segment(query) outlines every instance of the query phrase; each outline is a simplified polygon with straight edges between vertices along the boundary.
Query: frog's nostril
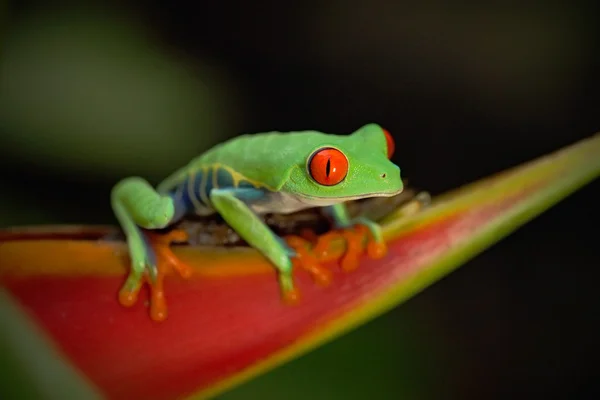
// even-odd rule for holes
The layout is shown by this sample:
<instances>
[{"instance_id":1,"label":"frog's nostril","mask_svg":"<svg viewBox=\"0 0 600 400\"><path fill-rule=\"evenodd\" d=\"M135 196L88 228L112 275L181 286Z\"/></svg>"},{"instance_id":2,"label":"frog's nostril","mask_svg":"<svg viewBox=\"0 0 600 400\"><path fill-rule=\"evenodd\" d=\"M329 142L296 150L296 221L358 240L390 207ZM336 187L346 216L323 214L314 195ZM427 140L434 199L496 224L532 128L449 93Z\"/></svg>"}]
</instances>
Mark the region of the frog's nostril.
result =
<instances>
[{"instance_id":1,"label":"frog's nostril","mask_svg":"<svg viewBox=\"0 0 600 400\"><path fill-rule=\"evenodd\" d=\"M384 178L385 179L387 175L385 174L387 173L383 173L381 176L381 178Z\"/></svg>"}]
</instances>

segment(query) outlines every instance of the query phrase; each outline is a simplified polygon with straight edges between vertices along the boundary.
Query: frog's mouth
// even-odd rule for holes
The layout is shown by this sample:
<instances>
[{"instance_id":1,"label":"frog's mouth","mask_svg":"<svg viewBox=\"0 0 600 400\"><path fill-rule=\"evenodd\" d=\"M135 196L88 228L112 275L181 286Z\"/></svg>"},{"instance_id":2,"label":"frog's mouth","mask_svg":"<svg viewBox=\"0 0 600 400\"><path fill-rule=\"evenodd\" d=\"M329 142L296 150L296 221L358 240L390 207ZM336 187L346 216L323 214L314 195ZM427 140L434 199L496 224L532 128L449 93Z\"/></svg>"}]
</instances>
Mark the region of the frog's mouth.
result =
<instances>
[{"instance_id":1,"label":"frog's mouth","mask_svg":"<svg viewBox=\"0 0 600 400\"><path fill-rule=\"evenodd\" d=\"M299 200L306 204L317 207L320 207L332 205L343 202L359 200L374 197L392 197L398 195L403 192L404 187L393 191L376 192L374 193L369 193L362 195L329 197L311 196L300 194L295 195Z\"/></svg>"}]
</instances>

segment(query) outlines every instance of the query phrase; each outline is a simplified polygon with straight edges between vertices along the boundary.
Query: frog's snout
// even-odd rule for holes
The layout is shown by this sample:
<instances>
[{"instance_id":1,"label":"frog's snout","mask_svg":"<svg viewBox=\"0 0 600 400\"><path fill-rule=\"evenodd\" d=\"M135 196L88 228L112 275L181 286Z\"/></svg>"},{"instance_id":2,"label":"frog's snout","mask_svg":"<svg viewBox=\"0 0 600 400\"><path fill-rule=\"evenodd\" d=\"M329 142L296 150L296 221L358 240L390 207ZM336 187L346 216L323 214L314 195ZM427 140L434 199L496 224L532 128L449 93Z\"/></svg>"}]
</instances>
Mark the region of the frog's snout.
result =
<instances>
[{"instance_id":1,"label":"frog's snout","mask_svg":"<svg viewBox=\"0 0 600 400\"><path fill-rule=\"evenodd\" d=\"M403 183L401 177L400 169L394 164L394 168L390 168L383 171L379 174L380 179L383 180L384 184L391 190L395 192L400 192L403 188Z\"/></svg>"}]
</instances>

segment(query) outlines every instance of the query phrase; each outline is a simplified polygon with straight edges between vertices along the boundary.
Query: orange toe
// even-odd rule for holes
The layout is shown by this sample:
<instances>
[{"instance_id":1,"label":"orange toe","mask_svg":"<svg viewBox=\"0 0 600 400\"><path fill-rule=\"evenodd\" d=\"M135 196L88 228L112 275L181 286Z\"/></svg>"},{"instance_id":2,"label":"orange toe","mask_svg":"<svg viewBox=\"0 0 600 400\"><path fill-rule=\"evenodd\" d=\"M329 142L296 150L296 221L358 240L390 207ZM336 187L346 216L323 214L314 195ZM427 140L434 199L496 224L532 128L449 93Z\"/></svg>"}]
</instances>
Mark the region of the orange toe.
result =
<instances>
[{"instance_id":1,"label":"orange toe","mask_svg":"<svg viewBox=\"0 0 600 400\"><path fill-rule=\"evenodd\" d=\"M359 267L359 258L363 250L363 245L365 234L363 230L358 227L354 229L347 229L342 231L341 236L346 240L346 250L340 261L341 266L344 271L352 271Z\"/></svg>"},{"instance_id":2,"label":"orange toe","mask_svg":"<svg viewBox=\"0 0 600 400\"><path fill-rule=\"evenodd\" d=\"M168 266L177 271L181 277L186 279L192 276L193 272L193 268L188 265L175 256L170 247L162 247L155 250L157 254L158 258L163 259Z\"/></svg>"},{"instance_id":3,"label":"orange toe","mask_svg":"<svg viewBox=\"0 0 600 400\"><path fill-rule=\"evenodd\" d=\"M316 283L322 286L327 286L331 281L331 272L322 266L316 256L307 249L305 248L296 249L298 255L292 260L295 268L301 268L309 272Z\"/></svg>"},{"instance_id":4,"label":"orange toe","mask_svg":"<svg viewBox=\"0 0 600 400\"><path fill-rule=\"evenodd\" d=\"M186 232L181 230L175 230L166 234L159 234L152 232L148 233L149 242L157 257L157 267L164 272L171 268L175 270L184 278L189 278L193 272L193 268L181 261L179 259L173 252L171 248L171 243L183 241L187 240L188 236Z\"/></svg>"},{"instance_id":5,"label":"orange toe","mask_svg":"<svg viewBox=\"0 0 600 400\"><path fill-rule=\"evenodd\" d=\"M140 289L136 290L133 291L122 288L119 293L119 300L120 304L126 307L130 307L134 305L137 301L139 290Z\"/></svg>"},{"instance_id":6,"label":"orange toe","mask_svg":"<svg viewBox=\"0 0 600 400\"><path fill-rule=\"evenodd\" d=\"M182 262L178 262L175 266L174 264L173 266L179 273L182 278L187 279L191 277L193 273L193 268L189 266L189 265Z\"/></svg>"},{"instance_id":7,"label":"orange toe","mask_svg":"<svg viewBox=\"0 0 600 400\"><path fill-rule=\"evenodd\" d=\"M158 322L166 320L167 315L167 308L164 291L165 290L154 288L151 293L150 311L150 315L153 320Z\"/></svg>"},{"instance_id":8,"label":"orange toe","mask_svg":"<svg viewBox=\"0 0 600 400\"><path fill-rule=\"evenodd\" d=\"M342 258L340 261L340 265L343 271L348 272L350 272L357 269L359 265L359 263L358 259L354 254L350 254L346 253Z\"/></svg>"},{"instance_id":9,"label":"orange toe","mask_svg":"<svg viewBox=\"0 0 600 400\"><path fill-rule=\"evenodd\" d=\"M296 289L292 289L283 292L283 302L289 305L294 305L300 302L300 294L298 290Z\"/></svg>"},{"instance_id":10,"label":"orange toe","mask_svg":"<svg viewBox=\"0 0 600 400\"><path fill-rule=\"evenodd\" d=\"M293 268L300 268L310 273L314 281L321 286L327 286L331 281L331 272L325 268L320 264L318 255L311 251L311 243L304 238L296 236L290 236L286 238L288 245L296 252L296 257L292 258Z\"/></svg>"},{"instance_id":11,"label":"orange toe","mask_svg":"<svg viewBox=\"0 0 600 400\"><path fill-rule=\"evenodd\" d=\"M165 237L169 244L175 242L177 243L182 242L186 242L189 238L189 234L185 231L180 229L176 229L166 234Z\"/></svg>"},{"instance_id":12,"label":"orange toe","mask_svg":"<svg viewBox=\"0 0 600 400\"><path fill-rule=\"evenodd\" d=\"M366 225L358 224L349 228L332 231L320 237L314 248L314 252L319 257L326 257L332 241L343 237L346 244L346 250L339 260L340 266L344 271L352 271L359 267L360 256L366 251L368 256L375 259L382 258L388 252L385 243L374 242L369 229Z\"/></svg>"},{"instance_id":13,"label":"orange toe","mask_svg":"<svg viewBox=\"0 0 600 400\"><path fill-rule=\"evenodd\" d=\"M367 253L371 258L375 259L379 259L384 257L387 253L387 247L385 243L381 242L370 241L367 245Z\"/></svg>"}]
</instances>

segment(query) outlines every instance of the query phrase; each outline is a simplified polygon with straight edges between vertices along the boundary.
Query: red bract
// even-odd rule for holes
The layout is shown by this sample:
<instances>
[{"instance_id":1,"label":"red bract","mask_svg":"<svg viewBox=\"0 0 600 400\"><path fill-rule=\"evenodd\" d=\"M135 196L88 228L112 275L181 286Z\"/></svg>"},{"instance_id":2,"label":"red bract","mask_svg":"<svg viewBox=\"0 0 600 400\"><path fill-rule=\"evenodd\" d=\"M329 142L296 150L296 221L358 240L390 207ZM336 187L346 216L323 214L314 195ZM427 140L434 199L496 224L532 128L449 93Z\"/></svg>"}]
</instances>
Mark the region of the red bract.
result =
<instances>
[{"instance_id":1,"label":"red bract","mask_svg":"<svg viewBox=\"0 0 600 400\"><path fill-rule=\"evenodd\" d=\"M389 250L384 258L375 261L364 256L357 271L342 272L336 262L343 250L343 241L334 241L323 262L333 273L332 283L326 287L316 285L306 271L296 270L296 280L302 296L299 305L289 306L281 302L274 269L255 251L247 248L231 249L183 246L176 248L176 255L196 269L189 281L172 274L166 278L166 287L169 315L166 321L158 323L150 319L142 297L133 308L119 306L116 296L128 270L125 243L98 240L110 230L102 228L54 228L3 231L0 235L0 278L11 297L52 342L68 364L75 367L98 392L111 399L171 399L189 396L210 397L299 355L375 317L412 296L600 174L600 136L596 136L554 154L434 199L432 206L413 215L391 214L382 223Z\"/></svg>"}]
</instances>

